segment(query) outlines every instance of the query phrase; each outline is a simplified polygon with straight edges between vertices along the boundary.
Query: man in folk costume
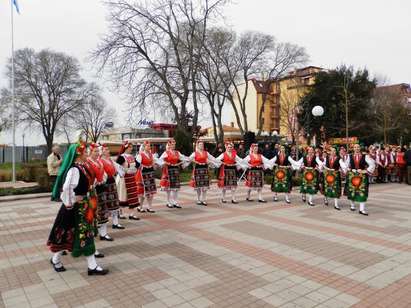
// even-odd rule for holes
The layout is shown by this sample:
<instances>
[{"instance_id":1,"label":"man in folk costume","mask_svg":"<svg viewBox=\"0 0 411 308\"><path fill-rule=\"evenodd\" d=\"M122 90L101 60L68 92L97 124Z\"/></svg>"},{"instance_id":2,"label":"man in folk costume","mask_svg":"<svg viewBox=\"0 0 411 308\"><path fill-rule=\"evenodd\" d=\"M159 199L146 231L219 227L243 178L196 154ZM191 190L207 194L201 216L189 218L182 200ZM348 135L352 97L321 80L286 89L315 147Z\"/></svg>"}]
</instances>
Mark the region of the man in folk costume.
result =
<instances>
[{"instance_id":1,"label":"man in folk costume","mask_svg":"<svg viewBox=\"0 0 411 308\"><path fill-rule=\"evenodd\" d=\"M88 275L104 275L108 273L108 270L102 268L97 264L95 255L96 251L94 240L94 236L96 232L96 218L97 202L96 198L93 194L93 184L95 179L84 165L87 159L87 153L85 143L77 143L70 146L64 158L55 183L52 194L56 198L61 198L63 203L58 213L50 233L47 243L51 252L54 253L50 261L53 267L56 272L62 272L66 270L62 263L61 258L62 252L65 250L71 251L73 257L86 256L88 265Z\"/></svg>"},{"instance_id":2,"label":"man in folk costume","mask_svg":"<svg viewBox=\"0 0 411 308\"><path fill-rule=\"evenodd\" d=\"M297 163L291 156L287 155L286 151L284 146L281 146L279 151L276 156L272 159L273 169L273 179L271 189L274 193L274 202L278 202L278 193L285 193L285 200L287 204L291 203L289 194L290 195L292 188L292 173L291 169L298 169Z\"/></svg>"},{"instance_id":3,"label":"man in folk costume","mask_svg":"<svg viewBox=\"0 0 411 308\"><path fill-rule=\"evenodd\" d=\"M258 202L264 203L267 201L262 198L262 190L264 186L264 169L270 169L271 165L270 161L262 155L258 153L258 144L252 144L250 147L250 153L243 160L242 164L247 164L248 168L246 179L246 185L248 188L246 201L252 201L250 197L252 190L256 190L258 194Z\"/></svg>"},{"instance_id":4,"label":"man in folk costume","mask_svg":"<svg viewBox=\"0 0 411 308\"><path fill-rule=\"evenodd\" d=\"M180 189L180 168L185 158L180 152L175 150L176 143L174 139L170 139L167 143L166 147L166 151L164 151L159 160L163 163L162 174L160 185L162 190L166 191L167 195L167 208L181 208L178 202L178 192Z\"/></svg>"},{"instance_id":5,"label":"man in folk costume","mask_svg":"<svg viewBox=\"0 0 411 308\"><path fill-rule=\"evenodd\" d=\"M113 240L107 233L107 225L109 212L108 211L106 201L106 197L105 184L107 175L105 174L104 167L99 158L100 154L99 144L91 143L89 148L90 154L87 160L87 166L92 169L95 176L95 181L94 186L97 198L97 217L98 231L100 236L100 240L113 241Z\"/></svg>"},{"instance_id":6,"label":"man in folk costume","mask_svg":"<svg viewBox=\"0 0 411 308\"><path fill-rule=\"evenodd\" d=\"M379 173L378 182L380 183L384 183L388 182L388 176L387 171L389 162L388 159L389 161L388 155L389 157L388 149L386 148L380 150L378 155L377 155L378 175Z\"/></svg>"},{"instance_id":7,"label":"man in folk costume","mask_svg":"<svg viewBox=\"0 0 411 308\"><path fill-rule=\"evenodd\" d=\"M327 155L327 143L323 143L322 147L320 148L316 148L315 152L316 160L318 168L318 187L320 192L324 197L324 203L327 207L328 205L328 197L325 195L324 190L324 176L323 171L321 167L325 164L325 162Z\"/></svg>"},{"instance_id":8,"label":"man in folk costume","mask_svg":"<svg viewBox=\"0 0 411 308\"><path fill-rule=\"evenodd\" d=\"M135 177L137 170L137 163L132 153L133 148L132 144L127 141L125 141L122 146L119 153L118 157L116 161L122 168L123 172L118 174L117 179L117 186L119 201L120 206L124 208L127 207L130 209L135 209L140 205L138 196L137 191L137 185L135 181ZM128 215L130 220L139 220L139 218L132 214Z\"/></svg>"},{"instance_id":9,"label":"man in folk costume","mask_svg":"<svg viewBox=\"0 0 411 308\"><path fill-rule=\"evenodd\" d=\"M235 197L235 193L237 188L237 177L236 170L242 168L242 159L238 157L234 149L234 146L232 142L226 142L225 145L226 151L220 155L215 159L221 163L221 165L218 176L218 185L222 190L222 198L221 202L226 204L226 191L229 190L231 191L232 204L238 204Z\"/></svg>"},{"instance_id":10,"label":"man in folk costume","mask_svg":"<svg viewBox=\"0 0 411 308\"><path fill-rule=\"evenodd\" d=\"M299 162L303 170L302 179L300 190L302 197L303 202L306 202L306 196L308 193L308 203L311 207L315 205L312 200L314 195L317 194L319 188L318 184L318 166L313 148L308 146L307 153Z\"/></svg>"},{"instance_id":11,"label":"man in folk costume","mask_svg":"<svg viewBox=\"0 0 411 308\"><path fill-rule=\"evenodd\" d=\"M375 167L375 163L370 156L361 153L361 148L359 144L354 144L354 153L350 155L348 164L343 167L348 171L347 176L348 193L347 197L350 201L351 207L351 211L356 211L355 202L359 202L360 205L359 214L368 216L368 213L365 208L365 204L367 200L368 196L368 187L369 189L368 174L372 173Z\"/></svg>"},{"instance_id":12,"label":"man in folk costume","mask_svg":"<svg viewBox=\"0 0 411 308\"><path fill-rule=\"evenodd\" d=\"M140 206L138 207L138 211L141 212L156 213L152 208L153 197L157 190L156 188L154 170L155 159L151 151L151 146L149 141L145 141L140 147L139 152L136 157L136 160L140 165L135 176L135 180L137 184L137 192L140 199ZM148 201L145 203L144 201Z\"/></svg>"},{"instance_id":13,"label":"man in folk costume","mask_svg":"<svg viewBox=\"0 0 411 308\"><path fill-rule=\"evenodd\" d=\"M337 210L341 210L338 204L338 200L341 196L341 182L340 169L344 166L341 159L337 155L335 147L331 147L330 154L326 156L324 160L317 159L317 163L322 171L323 175L322 180L323 184L323 193L326 198L330 198L334 199L334 208Z\"/></svg>"},{"instance_id":14,"label":"man in folk costume","mask_svg":"<svg viewBox=\"0 0 411 308\"><path fill-rule=\"evenodd\" d=\"M214 157L207 152L204 148L204 142L199 139L196 143L195 151L191 154L189 158L193 163L193 169L192 178L189 184L197 191L197 205L207 206L207 200L206 195L208 188L209 190L210 183L209 166L217 166L219 165Z\"/></svg>"},{"instance_id":15,"label":"man in folk costume","mask_svg":"<svg viewBox=\"0 0 411 308\"><path fill-rule=\"evenodd\" d=\"M99 161L103 165L104 171L106 175L105 196L106 201L107 209L111 214L112 220L112 229L124 229L126 228L119 223L119 203L116 185L115 176L122 171L118 164L114 163L110 156L110 151L107 145L103 143L102 148L102 154Z\"/></svg>"}]
</instances>

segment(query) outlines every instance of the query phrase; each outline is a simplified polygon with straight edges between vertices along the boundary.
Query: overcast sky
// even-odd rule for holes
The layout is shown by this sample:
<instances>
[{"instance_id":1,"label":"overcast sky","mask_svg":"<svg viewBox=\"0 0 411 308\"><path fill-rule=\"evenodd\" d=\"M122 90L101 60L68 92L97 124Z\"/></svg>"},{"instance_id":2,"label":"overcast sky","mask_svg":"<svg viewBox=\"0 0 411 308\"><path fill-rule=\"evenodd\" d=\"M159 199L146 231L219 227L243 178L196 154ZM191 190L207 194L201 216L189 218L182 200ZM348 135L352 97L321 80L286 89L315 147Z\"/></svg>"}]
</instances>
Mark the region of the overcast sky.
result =
<instances>
[{"instance_id":1,"label":"overcast sky","mask_svg":"<svg viewBox=\"0 0 411 308\"><path fill-rule=\"evenodd\" d=\"M367 67L374 75L387 77L390 83L411 83L411 0L347 0L343 1L331 0L290 0L286 1L272 0L236 0L234 4L225 8L228 24L237 31L254 30L273 34L279 41L288 41L305 47L311 59L309 64L326 68L332 68L343 63L359 67ZM101 35L106 31L105 8L101 0L19 0L21 15L15 14L15 49L29 47L37 50L48 48L58 51L63 51L79 59L83 66L83 76L89 81L97 81L105 90L104 96L117 110L120 120L125 118L125 107L120 96L110 91L109 86L103 83L95 77L92 65L86 62L87 55L97 44ZM11 53L10 14L10 0L0 0L0 87L8 86L8 82L4 76L5 64ZM32 135L30 143L35 144L44 142L41 136ZM10 143L10 136L1 134L0 143ZM18 131L16 144L20 145L22 132Z\"/></svg>"}]
</instances>

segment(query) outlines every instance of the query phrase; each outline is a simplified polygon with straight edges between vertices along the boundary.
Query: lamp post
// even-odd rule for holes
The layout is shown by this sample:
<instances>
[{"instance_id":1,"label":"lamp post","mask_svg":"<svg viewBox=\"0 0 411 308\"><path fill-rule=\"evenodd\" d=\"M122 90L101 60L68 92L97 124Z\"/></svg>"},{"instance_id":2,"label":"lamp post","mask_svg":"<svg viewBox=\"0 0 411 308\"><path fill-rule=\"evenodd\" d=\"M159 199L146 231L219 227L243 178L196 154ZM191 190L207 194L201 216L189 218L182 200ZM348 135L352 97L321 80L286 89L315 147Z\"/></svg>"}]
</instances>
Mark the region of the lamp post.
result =
<instances>
[{"instance_id":1,"label":"lamp post","mask_svg":"<svg viewBox=\"0 0 411 308\"><path fill-rule=\"evenodd\" d=\"M318 106L314 106L312 110L312 115L315 117L319 117L323 116L324 112L324 108L322 106L316 105ZM315 146L316 146L317 141L316 139Z\"/></svg>"}]
</instances>

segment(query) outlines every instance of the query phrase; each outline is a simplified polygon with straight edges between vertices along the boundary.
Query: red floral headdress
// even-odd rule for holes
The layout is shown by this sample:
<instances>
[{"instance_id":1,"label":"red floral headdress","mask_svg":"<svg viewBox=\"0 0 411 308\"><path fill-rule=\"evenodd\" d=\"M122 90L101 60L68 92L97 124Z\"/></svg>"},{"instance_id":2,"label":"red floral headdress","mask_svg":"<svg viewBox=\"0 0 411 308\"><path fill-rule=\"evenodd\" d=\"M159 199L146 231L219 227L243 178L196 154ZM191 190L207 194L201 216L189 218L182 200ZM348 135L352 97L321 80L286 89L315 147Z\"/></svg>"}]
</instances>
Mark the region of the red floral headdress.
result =
<instances>
[{"instance_id":1,"label":"red floral headdress","mask_svg":"<svg viewBox=\"0 0 411 308\"><path fill-rule=\"evenodd\" d=\"M85 152L87 147L86 148L86 143L85 143L81 141L80 143L79 141L79 144L76 149L76 153L77 155L81 155Z\"/></svg>"},{"instance_id":2,"label":"red floral headdress","mask_svg":"<svg viewBox=\"0 0 411 308\"><path fill-rule=\"evenodd\" d=\"M129 141L125 141L122 145L121 147L118 155L120 155L124 153L126 149L130 147L131 146L132 146L131 142L130 144Z\"/></svg>"}]
</instances>

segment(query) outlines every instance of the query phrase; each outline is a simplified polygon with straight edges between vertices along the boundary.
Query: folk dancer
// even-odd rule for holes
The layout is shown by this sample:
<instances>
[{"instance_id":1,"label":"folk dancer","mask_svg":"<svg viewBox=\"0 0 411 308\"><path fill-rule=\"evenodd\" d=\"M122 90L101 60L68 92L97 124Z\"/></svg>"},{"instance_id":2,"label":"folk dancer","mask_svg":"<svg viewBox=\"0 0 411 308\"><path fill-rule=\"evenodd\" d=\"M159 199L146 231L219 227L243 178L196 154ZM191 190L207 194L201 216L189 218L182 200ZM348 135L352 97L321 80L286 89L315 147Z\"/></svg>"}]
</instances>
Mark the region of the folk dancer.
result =
<instances>
[{"instance_id":1,"label":"folk dancer","mask_svg":"<svg viewBox=\"0 0 411 308\"><path fill-rule=\"evenodd\" d=\"M157 190L155 180L154 170L155 158L151 151L151 145L149 141L144 141L140 147L139 152L136 156L136 161L140 164L136 174L135 179L137 186L137 193L140 199L140 206L138 207L138 211L141 212L156 213L152 208L153 197ZM147 200L146 204L144 201Z\"/></svg>"},{"instance_id":2,"label":"folk dancer","mask_svg":"<svg viewBox=\"0 0 411 308\"><path fill-rule=\"evenodd\" d=\"M388 181L388 172L387 174L388 169L389 159L388 157L389 155L387 147L384 149L382 149L380 150L378 155L377 156L378 174L378 182L381 183L387 183Z\"/></svg>"},{"instance_id":3,"label":"folk dancer","mask_svg":"<svg viewBox=\"0 0 411 308\"><path fill-rule=\"evenodd\" d=\"M189 158L193 163L193 168L192 177L190 182L190 186L191 186L196 190L197 194L197 205L207 206L207 192L209 188L210 184L210 180L209 169L210 166L219 167L219 164L215 158L204 149L204 142L200 140L196 142L195 151L191 154Z\"/></svg>"},{"instance_id":4,"label":"folk dancer","mask_svg":"<svg viewBox=\"0 0 411 308\"><path fill-rule=\"evenodd\" d=\"M96 249L95 250L94 236L96 232L96 212L97 208L96 199L92 194L94 178L87 170L84 165L87 159L87 153L85 144L81 143L77 143L70 146L65 156L58 174L53 190L53 197L57 199L61 197L63 203L58 213L50 233L47 243L51 252L54 253L50 261L53 267L56 272L63 272L66 270L62 263L61 259L62 251L67 250L71 252L73 257L85 256L88 264L88 275L104 275L108 273L108 269L104 269L97 264L95 255Z\"/></svg>"},{"instance_id":5,"label":"folk dancer","mask_svg":"<svg viewBox=\"0 0 411 308\"><path fill-rule=\"evenodd\" d=\"M347 197L350 201L351 207L351 211L356 211L355 202L358 202L360 206L359 210L359 214L368 216L368 212L366 211L365 206L368 196L369 183L367 174L371 174L374 170L375 166L375 162L369 155L361 154L361 148L359 144L354 144L354 153L350 155L348 164L343 167L347 170L347 183L348 193Z\"/></svg>"},{"instance_id":6,"label":"folk dancer","mask_svg":"<svg viewBox=\"0 0 411 308\"><path fill-rule=\"evenodd\" d=\"M166 147L166 151L164 151L160 158L163 166L162 169L162 174L160 184L161 190L166 191L167 195L167 208L181 208L178 202L178 194L181 185L180 180L180 169L183 161L187 158L175 149L176 143L174 139L170 139L167 143Z\"/></svg>"},{"instance_id":7,"label":"folk dancer","mask_svg":"<svg viewBox=\"0 0 411 308\"><path fill-rule=\"evenodd\" d=\"M232 142L226 142L225 145L226 151L220 155L215 159L221 163L221 165L218 174L218 187L222 189L222 197L221 202L226 204L226 191L229 190L231 191L231 203L238 204L235 195L237 187L237 177L236 170L243 168L242 163L242 159L237 156L234 146Z\"/></svg>"},{"instance_id":8,"label":"folk dancer","mask_svg":"<svg viewBox=\"0 0 411 308\"><path fill-rule=\"evenodd\" d=\"M323 161L317 158L317 163L322 171L323 175L322 180L323 184L323 193L326 198L330 198L334 199L334 208L337 210L341 210L338 204L338 200L341 196L342 185L341 182L340 169L344 166L341 158L337 156L336 149L333 147L331 147L329 156L328 154Z\"/></svg>"},{"instance_id":9,"label":"folk dancer","mask_svg":"<svg viewBox=\"0 0 411 308\"><path fill-rule=\"evenodd\" d=\"M271 163L269 159L258 153L258 144L252 144L250 148L250 154L246 156L243 160L242 164L247 165L248 171L247 169L246 183L245 183L248 188L246 201L252 201L250 197L252 190L256 190L258 194L258 202L262 203L266 203L262 196L262 190L264 186L264 169L271 169Z\"/></svg>"},{"instance_id":10,"label":"folk dancer","mask_svg":"<svg viewBox=\"0 0 411 308\"><path fill-rule=\"evenodd\" d=\"M100 162L103 166L107 178L105 186L105 190L107 210L111 213L112 221L112 229L124 229L126 228L119 223L119 201L117 191L116 182L115 178L118 173L122 173L123 171L121 167L111 159L110 154L110 150L105 143L102 146L102 154L100 158Z\"/></svg>"},{"instance_id":11,"label":"folk dancer","mask_svg":"<svg viewBox=\"0 0 411 308\"><path fill-rule=\"evenodd\" d=\"M292 169L298 169L297 163L291 156L287 154L284 146L281 146L279 151L276 156L272 159L273 171L273 181L272 179L271 189L274 194L273 198L274 202L278 202L278 193L285 193L285 200L287 204L291 203L290 199L290 195L292 188Z\"/></svg>"},{"instance_id":12,"label":"folk dancer","mask_svg":"<svg viewBox=\"0 0 411 308\"><path fill-rule=\"evenodd\" d=\"M104 167L99 158L100 154L99 144L91 143L89 148L90 150L90 154L87 160L87 164L92 170L95 176L95 180L94 187L96 193L97 199L97 217L98 231L100 236L100 240L113 241L113 240L107 233L107 225L109 212L108 211L106 201L106 193L105 184L107 176L105 172Z\"/></svg>"},{"instance_id":13,"label":"folk dancer","mask_svg":"<svg viewBox=\"0 0 411 308\"><path fill-rule=\"evenodd\" d=\"M133 145L127 141L125 141L120 149L118 157L116 161L122 168L124 171L118 174L116 180L120 207L124 208L135 209L140 205L138 196L137 191L137 185L135 181L135 177L137 170L137 163L133 155L131 154L133 149ZM130 220L137 220L141 219L131 213L130 212L129 217ZM120 218L124 218L121 215Z\"/></svg>"},{"instance_id":14,"label":"folk dancer","mask_svg":"<svg viewBox=\"0 0 411 308\"><path fill-rule=\"evenodd\" d=\"M317 194L319 187L318 165L316 161L316 157L314 151L312 147L308 147L306 155L299 160L300 168L303 170L301 188L300 186L300 191L302 195L302 201L306 203L306 196L308 193L308 203L310 206L314 206L313 200L313 196Z\"/></svg>"}]
</instances>

